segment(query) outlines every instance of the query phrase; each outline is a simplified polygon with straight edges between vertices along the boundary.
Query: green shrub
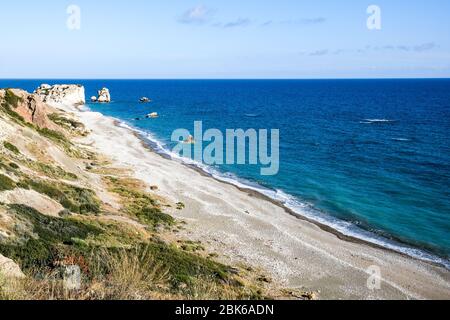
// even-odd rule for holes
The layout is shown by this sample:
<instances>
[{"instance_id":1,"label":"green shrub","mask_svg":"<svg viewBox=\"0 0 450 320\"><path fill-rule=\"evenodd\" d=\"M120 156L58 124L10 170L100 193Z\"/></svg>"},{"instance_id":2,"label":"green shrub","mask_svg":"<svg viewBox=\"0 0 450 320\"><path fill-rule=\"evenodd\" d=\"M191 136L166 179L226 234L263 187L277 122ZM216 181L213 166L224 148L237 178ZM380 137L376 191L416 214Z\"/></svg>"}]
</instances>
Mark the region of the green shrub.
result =
<instances>
[{"instance_id":1,"label":"green shrub","mask_svg":"<svg viewBox=\"0 0 450 320\"><path fill-rule=\"evenodd\" d=\"M7 104L13 108L15 108L18 106L19 102L22 102L23 100L22 98L14 94L12 90L8 89L6 89L5 94L5 100Z\"/></svg>"},{"instance_id":2,"label":"green shrub","mask_svg":"<svg viewBox=\"0 0 450 320\"><path fill-rule=\"evenodd\" d=\"M61 133L47 128L37 128L37 130L41 135L50 139L58 143L61 143L66 144L70 143L64 135L64 134Z\"/></svg>"},{"instance_id":3,"label":"green shrub","mask_svg":"<svg viewBox=\"0 0 450 320\"><path fill-rule=\"evenodd\" d=\"M75 130L77 129L84 128L84 126L82 123L72 119L70 119L56 113L53 113L48 116L51 121L58 125L71 130Z\"/></svg>"},{"instance_id":4,"label":"green shrub","mask_svg":"<svg viewBox=\"0 0 450 320\"><path fill-rule=\"evenodd\" d=\"M65 208L74 213L81 214L98 214L100 211L100 202L97 198L94 191L62 183L53 182L49 182L41 180L30 180L21 182L21 185L26 185L39 193L44 194L58 202Z\"/></svg>"},{"instance_id":5,"label":"green shrub","mask_svg":"<svg viewBox=\"0 0 450 320\"><path fill-rule=\"evenodd\" d=\"M124 211L129 215L137 217L141 222L146 224L153 228L155 228L161 225L165 225L169 226L174 224L175 222L173 217L163 212L159 207L156 201L148 194L135 189L135 187L132 182L115 178L109 177L107 179L110 186L110 191L120 195L124 203Z\"/></svg>"},{"instance_id":6,"label":"green shrub","mask_svg":"<svg viewBox=\"0 0 450 320\"><path fill-rule=\"evenodd\" d=\"M150 251L155 259L157 261L169 271L174 288L183 283L188 284L200 277L210 277L220 281L227 280L229 273L229 267L208 259L202 257L196 254L182 251L174 246L169 245L163 242L156 241L142 246Z\"/></svg>"},{"instance_id":7,"label":"green shrub","mask_svg":"<svg viewBox=\"0 0 450 320\"><path fill-rule=\"evenodd\" d=\"M12 144L6 141L5 140L3 144L5 148L16 154L20 154L20 152L18 148Z\"/></svg>"},{"instance_id":8,"label":"green shrub","mask_svg":"<svg viewBox=\"0 0 450 320\"><path fill-rule=\"evenodd\" d=\"M9 165L11 168L16 170L20 168L16 163L12 162L10 163L9 164Z\"/></svg>"},{"instance_id":9,"label":"green shrub","mask_svg":"<svg viewBox=\"0 0 450 320\"><path fill-rule=\"evenodd\" d=\"M70 172L65 171L64 169L59 166L55 167L41 162L29 161L28 160L27 164L29 167L39 172L44 174L49 177L58 179L59 178L69 180L76 180L78 179L77 175L74 174Z\"/></svg>"},{"instance_id":10,"label":"green shrub","mask_svg":"<svg viewBox=\"0 0 450 320\"><path fill-rule=\"evenodd\" d=\"M17 262L25 269L31 269L47 267L51 267L56 258L63 253L72 248L82 250L76 246L76 239L85 239L91 235L99 235L103 230L70 218L58 218L46 216L32 208L22 205L10 205L8 209L23 220L27 221L33 227L32 234L21 234L22 241L19 243L0 243L0 253L5 256Z\"/></svg>"},{"instance_id":11,"label":"green shrub","mask_svg":"<svg viewBox=\"0 0 450 320\"><path fill-rule=\"evenodd\" d=\"M16 186L15 182L8 177L1 174L0 175L0 192L2 191L13 190Z\"/></svg>"},{"instance_id":12,"label":"green shrub","mask_svg":"<svg viewBox=\"0 0 450 320\"><path fill-rule=\"evenodd\" d=\"M2 110L13 120L17 123L21 125L27 125L27 124L24 118L17 113L12 109L11 109L10 105L5 102L0 105Z\"/></svg>"}]
</instances>

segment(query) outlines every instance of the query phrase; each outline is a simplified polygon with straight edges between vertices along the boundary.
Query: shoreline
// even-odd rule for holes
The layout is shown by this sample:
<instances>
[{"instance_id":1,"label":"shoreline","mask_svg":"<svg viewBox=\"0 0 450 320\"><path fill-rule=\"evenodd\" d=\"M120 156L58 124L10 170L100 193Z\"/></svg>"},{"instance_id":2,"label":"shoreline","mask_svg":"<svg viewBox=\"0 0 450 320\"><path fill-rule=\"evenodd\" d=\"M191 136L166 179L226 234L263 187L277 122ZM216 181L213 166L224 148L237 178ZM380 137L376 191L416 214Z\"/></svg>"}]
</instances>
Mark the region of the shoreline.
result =
<instances>
[{"instance_id":1,"label":"shoreline","mask_svg":"<svg viewBox=\"0 0 450 320\"><path fill-rule=\"evenodd\" d=\"M216 250L224 254L231 261L248 263L253 266L260 266L267 271L279 282L288 287L298 287L325 292L323 298L366 298L370 299L401 298L427 299L434 296L433 291L440 291L440 296L450 299L450 279L448 270L427 261L420 260L363 240L342 235L338 231L301 216L275 199L251 189L245 189L228 182L219 180L198 168L170 160L155 151L133 129L118 125L114 119L95 112L83 111L77 115L94 133L95 148L114 157L122 165L130 165L137 176L145 181L159 186L164 196L168 196L175 200L181 198L186 202L189 209L173 213L177 218L186 219L191 222L186 236L204 240ZM374 264L384 265L383 271L398 272L382 282L390 287L375 293L365 288L368 275L364 270ZM186 176L196 183L187 183L195 192L187 196L177 189L176 182ZM108 133L118 135L125 145L113 144L124 150L117 151L105 149L105 143L115 141L116 136L112 137ZM254 210L261 210L257 217L247 217L243 211L246 206L251 207L252 216ZM220 213L212 214L202 207L220 207ZM249 233L265 235L261 239L245 241L249 238ZM125 151L134 155L128 159L123 159L117 156ZM222 197L226 192L230 192L230 198L238 197L240 201L226 200ZM314 273L321 273L331 278L324 282ZM298 241L303 235L299 231L307 228L306 241ZM148 173L145 168L160 169L158 173ZM311 259L311 255L320 262L310 263L304 259ZM277 242L281 247L274 249L270 241ZM215 216L224 217L223 222L216 221ZM208 186L214 189L214 192L204 192ZM258 242L262 240L268 240L269 246ZM352 282L360 282L356 287L348 284ZM236 204L240 204L244 207L236 210ZM232 220L244 222L244 227ZM234 214L228 214L231 206ZM206 226L216 230L205 230ZM247 220L254 220L246 226ZM159 168L168 166L170 170ZM406 275L400 275L407 269ZM299 266L299 259L304 262ZM413 281L414 277L421 281ZM224 226L229 230L223 231Z\"/></svg>"},{"instance_id":2,"label":"shoreline","mask_svg":"<svg viewBox=\"0 0 450 320\"><path fill-rule=\"evenodd\" d=\"M326 232L333 234L342 240L369 246L380 249L399 254L405 257L428 263L435 266L444 268L450 272L450 261L434 253L427 251L426 249L414 247L394 237L390 239L356 226L361 232L366 232L374 238L379 237L381 241L386 242L383 244L379 244L367 238L359 237L356 235L350 235L343 232L328 224L319 221L297 212L293 209L289 207L281 201L250 187L240 186L236 183L223 180L204 170L200 167L183 161L178 161L167 154L159 152L149 143L148 138L144 137L145 132L139 129L132 127L121 120L103 115L105 117L113 119L115 126L129 130L135 136L142 141L143 147L169 161L176 161L186 167L194 170L205 177L211 178L218 182L232 186L239 190L259 199L270 202L280 207L288 214L298 219L314 224ZM417 254L409 253L401 251L401 249L408 250L412 250L417 252ZM419 253L426 254L420 258ZM398 248L386 246L390 244Z\"/></svg>"}]
</instances>

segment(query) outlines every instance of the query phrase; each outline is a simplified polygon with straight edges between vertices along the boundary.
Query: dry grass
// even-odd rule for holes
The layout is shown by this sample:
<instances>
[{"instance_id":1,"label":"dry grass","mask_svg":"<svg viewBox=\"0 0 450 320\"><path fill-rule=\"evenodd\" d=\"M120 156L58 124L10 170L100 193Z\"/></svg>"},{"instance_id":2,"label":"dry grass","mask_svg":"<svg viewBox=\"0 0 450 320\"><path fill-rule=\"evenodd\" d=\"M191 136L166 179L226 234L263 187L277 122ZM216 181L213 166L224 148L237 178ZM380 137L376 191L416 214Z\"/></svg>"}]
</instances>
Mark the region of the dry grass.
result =
<instances>
[{"instance_id":1,"label":"dry grass","mask_svg":"<svg viewBox=\"0 0 450 320\"><path fill-rule=\"evenodd\" d=\"M112 251L104 249L99 249L89 257L87 261L79 257L68 257L60 263L60 268L52 271L42 272L34 272L25 279L10 279L0 278L0 299L7 300L142 300L170 298L169 292L164 296L163 291L168 291L169 274L160 264L156 262L149 250L122 250ZM77 290L66 290L62 276L63 268L77 262L82 272L81 287Z\"/></svg>"},{"instance_id":2,"label":"dry grass","mask_svg":"<svg viewBox=\"0 0 450 320\"><path fill-rule=\"evenodd\" d=\"M0 300L155 300L170 299L205 300L262 299L255 289L245 285L238 286L227 282L219 282L214 277L202 276L197 278L192 283L181 286L175 291L171 286L171 278L169 270L162 266L149 250L137 248L132 250L120 249L116 250L98 249L85 259L77 256L67 257L59 263L60 267L52 270L30 272L26 279L6 279L0 275ZM78 265L82 271L81 284L79 290L70 290L66 289L62 275L65 267L73 264Z\"/></svg>"}]
</instances>

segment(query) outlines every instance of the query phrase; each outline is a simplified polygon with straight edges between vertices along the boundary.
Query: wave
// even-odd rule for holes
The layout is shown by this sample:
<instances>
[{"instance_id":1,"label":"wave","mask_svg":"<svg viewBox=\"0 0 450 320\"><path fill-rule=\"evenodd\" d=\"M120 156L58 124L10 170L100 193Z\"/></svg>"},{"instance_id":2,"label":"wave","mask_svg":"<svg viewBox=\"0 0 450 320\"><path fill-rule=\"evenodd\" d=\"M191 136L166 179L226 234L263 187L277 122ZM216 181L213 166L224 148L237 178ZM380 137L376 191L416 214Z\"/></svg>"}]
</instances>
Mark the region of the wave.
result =
<instances>
[{"instance_id":1,"label":"wave","mask_svg":"<svg viewBox=\"0 0 450 320\"><path fill-rule=\"evenodd\" d=\"M239 188L244 189L248 189L259 193L281 204L290 210L296 215L333 229L345 236L365 241L372 244L410 256L417 259L441 265L450 271L450 260L440 257L421 249L415 248L387 238L359 227L356 222L350 222L336 218L316 209L310 205L302 202L297 198L278 189L270 189L252 181L237 176L229 172L221 172L213 167L179 155L166 148L164 144L159 140L152 133L133 127L122 121L117 119L119 126L126 128L135 132L144 139L153 150L157 153L190 166L194 166L217 180L234 185Z\"/></svg>"},{"instance_id":2,"label":"wave","mask_svg":"<svg viewBox=\"0 0 450 320\"><path fill-rule=\"evenodd\" d=\"M411 139L403 138L392 138L393 141L403 142L407 142L411 141Z\"/></svg>"},{"instance_id":3,"label":"wave","mask_svg":"<svg viewBox=\"0 0 450 320\"><path fill-rule=\"evenodd\" d=\"M246 117L256 118L262 116L259 114L245 114Z\"/></svg>"},{"instance_id":4,"label":"wave","mask_svg":"<svg viewBox=\"0 0 450 320\"><path fill-rule=\"evenodd\" d=\"M396 120L384 119L365 119L362 121L360 121L360 123L365 124L369 124L386 123L392 123L397 122Z\"/></svg>"}]
</instances>

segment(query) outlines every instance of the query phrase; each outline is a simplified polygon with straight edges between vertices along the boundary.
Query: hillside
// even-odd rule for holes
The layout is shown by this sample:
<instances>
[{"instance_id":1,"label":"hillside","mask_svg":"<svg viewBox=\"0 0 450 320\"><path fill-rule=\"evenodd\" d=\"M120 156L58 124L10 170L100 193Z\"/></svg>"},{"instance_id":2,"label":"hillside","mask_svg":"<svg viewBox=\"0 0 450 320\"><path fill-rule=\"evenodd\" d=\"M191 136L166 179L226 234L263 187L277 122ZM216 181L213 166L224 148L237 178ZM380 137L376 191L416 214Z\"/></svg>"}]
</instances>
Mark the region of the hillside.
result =
<instances>
[{"instance_id":1,"label":"hillside","mask_svg":"<svg viewBox=\"0 0 450 320\"><path fill-rule=\"evenodd\" d=\"M84 88L64 85L60 90L43 89L34 94L15 89L0 89L0 299L256 299L285 296L263 273L246 266L233 267L220 263L220 258L201 243L180 237L178 233L187 223L168 214L182 207L183 203L173 203L156 195L157 186L151 186L132 177L130 168L119 167L85 142L90 133L74 115L58 107L65 103L76 104L77 97L84 96ZM71 291L67 284L67 273L73 265L81 270L81 282ZM298 298L311 298L310 294L297 293Z\"/></svg>"}]
</instances>

